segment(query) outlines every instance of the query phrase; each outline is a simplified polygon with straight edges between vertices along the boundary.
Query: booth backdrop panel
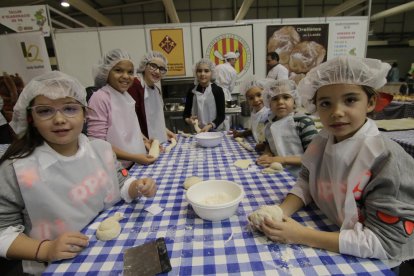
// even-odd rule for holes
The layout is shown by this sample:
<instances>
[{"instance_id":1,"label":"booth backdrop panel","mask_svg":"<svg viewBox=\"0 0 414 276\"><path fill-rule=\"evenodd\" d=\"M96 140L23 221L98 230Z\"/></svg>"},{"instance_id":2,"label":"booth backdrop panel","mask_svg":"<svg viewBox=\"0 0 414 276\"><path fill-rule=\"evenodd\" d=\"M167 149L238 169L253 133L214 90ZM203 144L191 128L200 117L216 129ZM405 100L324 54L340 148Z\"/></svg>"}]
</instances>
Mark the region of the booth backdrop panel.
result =
<instances>
[{"instance_id":1,"label":"booth backdrop panel","mask_svg":"<svg viewBox=\"0 0 414 276\"><path fill-rule=\"evenodd\" d=\"M54 36L55 40L56 54L60 70L77 77L84 85L88 86L93 84L91 72L93 66L99 59L102 53L114 48L120 48L128 50L134 59L138 62L142 55L151 49L150 29L161 29L182 28L183 32L185 59L185 67L186 77L193 77L193 64L203 57L200 30L207 27L220 27L224 28L241 26L249 24L253 24L253 42L252 67L256 76L265 78L266 74L266 64L267 26L284 25L315 24L329 24L329 31L327 55L327 60L343 52L338 49L345 49L346 53L364 57L366 52L368 23L368 17L319 17L317 18L298 18L282 19L248 20L236 23L232 21L200 22L176 24L166 24L120 27L105 27L94 29L83 29L79 31L56 30Z\"/></svg>"},{"instance_id":2,"label":"booth backdrop panel","mask_svg":"<svg viewBox=\"0 0 414 276\"><path fill-rule=\"evenodd\" d=\"M139 62L143 55L147 52L145 30L137 26L132 27L122 27L107 29L100 28L99 33L102 50L102 54L114 49L118 49L126 50L131 56L138 66ZM98 61L96 59L95 63Z\"/></svg>"},{"instance_id":3,"label":"booth backdrop panel","mask_svg":"<svg viewBox=\"0 0 414 276\"><path fill-rule=\"evenodd\" d=\"M92 66L96 64L101 57L100 47L99 43L98 32L95 30L68 32L54 32L55 44L55 50L59 68L59 70L72 76L77 78L84 86L93 86Z\"/></svg>"},{"instance_id":4,"label":"booth backdrop panel","mask_svg":"<svg viewBox=\"0 0 414 276\"><path fill-rule=\"evenodd\" d=\"M151 40L151 30L172 29L182 29L183 35L184 56L185 72L185 76L178 76L181 77L193 77L192 67L194 59L193 56L193 51L197 51L199 49L194 47L192 37L192 33L191 24L187 23L181 24L175 24L153 25L147 25L145 28L147 40L146 39L147 46L146 44L148 50L152 49ZM165 78L174 78L167 75ZM164 53L167 58L168 60L168 54Z\"/></svg>"}]
</instances>

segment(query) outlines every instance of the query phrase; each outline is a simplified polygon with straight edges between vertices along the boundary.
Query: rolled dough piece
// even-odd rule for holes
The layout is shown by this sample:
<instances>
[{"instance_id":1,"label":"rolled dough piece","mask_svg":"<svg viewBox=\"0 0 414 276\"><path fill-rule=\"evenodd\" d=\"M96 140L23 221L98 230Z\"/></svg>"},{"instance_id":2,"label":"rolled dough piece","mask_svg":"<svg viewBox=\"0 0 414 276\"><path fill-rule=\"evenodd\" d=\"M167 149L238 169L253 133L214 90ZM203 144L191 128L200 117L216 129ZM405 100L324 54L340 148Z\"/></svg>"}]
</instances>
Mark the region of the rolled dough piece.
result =
<instances>
[{"instance_id":1,"label":"rolled dough piece","mask_svg":"<svg viewBox=\"0 0 414 276\"><path fill-rule=\"evenodd\" d=\"M253 163L253 161L248 159L242 159L240 160L236 160L234 163L235 166L243 169L247 169L249 166L249 165Z\"/></svg>"},{"instance_id":2,"label":"rolled dough piece","mask_svg":"<svg viewBox=\"0 0 414 276\"><path fill-rule=\"evenodd\" d=\"M241 146L250 151L254 151L254 149L250 146L251 145L247 143L244 138L240 137L236 137L235 139Z\"/></svg>"},{"instance_id":3,"label":"rolled dough piece","mask_svg":"<svg viewBox=\"0 0 414 276\"><path fill-rule=\"evenodd\" d=\"M159 148L160 144L159 140L155 139L154 139L151 145L151 147L149 151L149 155L154 156L152 157L158 158L160 153L160 149Z\"/></svg>"},{"instance_id":4,"label":"rolled dough piece","mask_svg":"<svg viewBox=\"0 0 414 276\"><path fill-rule=\"evenodd\" d=\"M257 210L252 213L249 217L250 222L255 225L261 225L263 222L265 217L267 217L271 219L276 221L281 222L283 218L283 210L277 205L265 205L263 206L262 206Z\"/></svg>"},{"instance_id":5,"label":"rolled dough piece","mask_svg":"<svg viewBox=\"0 0 414 276\"><path fill-rule=\"evenodd\" d=\"M264 174L272 174L279 173L283 171L283 167L281 163L277 162L272 162L269 167L266 168L261 171Z\"/></svg>"},{"instance_id":6,"label":"rolled dough piece","mask_svg":"<svg viewBox=\"0 0 414 276\"><path fill-rule=\"evenodd\" d=\"M186 133L182 131L178 131L178 133L187 138L193 137L193 135L188 133Z\"/></svg>"},{"instance_id":7,"label":"rolled dough piece","mask_svg":"<svg viewBox=\"0 0 414 276\"><path fill-rule=\"evenodd\" d=\"M188 189L193 185L202 181L203 181L203 179L199 177L195 176L191 176L189 177L184 181L183 185L185 189Z\"/></svg>"},{"instance_id":8,"label":"rolled dough piece","mask_svg":"<svg viewBox=\"0 0 414 276\"><path fill-rule=\"evenodd\" d=\"M198 123L198 119L195 119L193 122L194 128L197 133L200 133L201 132L201 128L200 128Z\"/></svg>"},{"instance_id":9,"label":"rolled dough piece","mask_svg":"<svg viewBox=\"0 0 414 276\"><path fill-rule=\"evenodd\" d=\"M283 167L281 163L277 162L273 162L272 164L271 162L270 168L274 170L281 171L283 171Z\"/></svg>"},{"instance_id":10,"label":"rolled dough piece","mask_svg":"<svg viewBox=\"0 0 414 276\"><path fill-rule=\"evenodd\" d=\"M113 216L112 216L104 220L100 223L96 232L96 236L99 240L104 241L111 240L115 238L119 235L121 231L121 227L119 223L119 221L124 217L118 212Z\"/></svg>"},{"instance_id":11,"label":"rolled dough piece","mask_svg":"<svg viewBox=\"0 0 414 276\"><path fill-rule=\"evenodd\" d=\"M175 139L173 138L172 137L171 142L165 149L165 152L168 153L172 150L171 149L175 147L177 143Z\"/></svg>"}]
</instances>

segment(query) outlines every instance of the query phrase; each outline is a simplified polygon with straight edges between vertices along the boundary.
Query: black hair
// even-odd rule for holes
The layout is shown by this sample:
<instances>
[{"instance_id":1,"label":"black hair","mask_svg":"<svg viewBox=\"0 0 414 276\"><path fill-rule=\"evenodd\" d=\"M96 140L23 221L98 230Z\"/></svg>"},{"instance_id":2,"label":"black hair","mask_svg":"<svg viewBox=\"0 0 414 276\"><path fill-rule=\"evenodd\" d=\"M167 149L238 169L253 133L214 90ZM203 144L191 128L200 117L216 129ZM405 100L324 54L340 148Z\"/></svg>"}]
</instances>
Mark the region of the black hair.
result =
<instances>
[{"instance_id":1,"label":"black hair","mask_svg":"<svg viewBox=\"0 0 414 276\"><path fill-rule=\"evenodd\" d=\"M272 60L277 60L275 61L279 62L279 55L275 52L269 52L268 51L267 56L271 57Z\"/></svg>"}]
</instances>

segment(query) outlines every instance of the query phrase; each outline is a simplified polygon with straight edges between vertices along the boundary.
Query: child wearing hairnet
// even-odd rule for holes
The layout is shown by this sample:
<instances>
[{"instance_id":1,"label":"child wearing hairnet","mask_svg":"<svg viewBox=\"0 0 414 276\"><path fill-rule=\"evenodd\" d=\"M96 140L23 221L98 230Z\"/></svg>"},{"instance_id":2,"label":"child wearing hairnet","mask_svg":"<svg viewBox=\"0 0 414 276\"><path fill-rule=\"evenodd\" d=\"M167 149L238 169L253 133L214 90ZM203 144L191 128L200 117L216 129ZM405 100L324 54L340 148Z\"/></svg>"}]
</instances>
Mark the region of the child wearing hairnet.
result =
<instances>
[{"instance_id":1,"label":"child wearing hairnet","mask_svg":"<svg viewBox=\"0 0 414 276\"><path fill-rule=\"evenodd\" d=\"M212 82L215 78L215 65L210 59L204 58L196 63L194 67L195 81L195 86L188 91L183 116L187 124L194 125L194 121L198 119L199 127L201 128L201 132L207 132L211 130L224 130L223 122L225 118L225 100L224 93L221 87Z\"/></svg>"},{"instance_id":2,"label":"child wearing hairnet","mask_svg":"<svg viewBox=\"0 0 414 276\"><path fill-rule=\"evenodd\" d=\"M128 172L119 166L110 144L98 139L91 141L81 133L86 114L86 93L84 87L75 79L61 72L53 71L34 78L27 84L16 103L11 124L18 138L10 146L0 160L0 173L2 177L2 191L0 195L0 257L23 260L23 268L26 273L37 274L45 270L45 265L40 263L72 258L79 254L88 244L88 237L78 232L87 225L103 210L110 207L121 199L130 202L141 195L154 196L156 189L154 181L148 178L138 180L128 176Z\"/></svg>"},{"instance_id":3,"label":"child wearing hairnet","mask_svg":"<svg viewBox=\"0 0 414 276\"><path fill-rule=\"evenodd\" d=\"M129 54L125 51L119 49L115 49L106 53L94 71L95 86L99 88L92 96L89 101L89 107L94 111L88 113L87 128L88 132L88 136L108 141L112 146L117 157L122 163L125 168L130 168L135 162L146 165L155 162L156 158L147 154L147 150L150 146L148 140L142 134L135 110L135 101L127 91L132 84L134 77L134 64Z\"/></svg>"},{"instance_id":4,"label":"child wearing hairnet","mask_svg":"<svg viewBox=\"0 0 414 276\"><path fill-rule=\"evenodd\" d=\"M365 258L376 258L384 260L393 268L403 261L414 258L414 239L412 234L414 227L414 192L413 177L414 159L396 143L383 136L379 131L374 121L368 118L367 114L374 110L377 96L375 90L385 85L389 65L378 60L346 56L340 56L326 62L311 70L299 85L299 93L309 112L317 112L324 127L308 147L302 159L303 166L297 182L281 205L284 215L282 223L266 219L263 224L256 226L275 242L301 244ZM290 218L293 213L313 201L329 219L341 228L336 232L325 232L302 225Z\"/></svg>"},{"instance_id":5,"label":"child wearing hairnet","mask_svg":"<svg viewBox=\"0 0 414 276\"><path fill-rule=\"evenodd\" d=\"M128 90L129 93L135 101L135 110L138 118L142 133L147 137L151 139L157 139L162 143L172 138L177 139L176 134L166 128L166 125L164 115L164 106L160 85L160 80L167 72L167 60L162 53L155 51L149 51L141 60L137 70L138 74L130 88Z\"/></svg>"},{"instance_id":6,"label":"child wearing hairnet","mask_svg":"<svg viewBox=\"0 0 414 276\"><path fill-rule=\"evenodd\" d=\"M268 166L274 162L282 163L296 178L300 170L301 158L314 136L318 133L312 119L308 116L295 112L296 106L299 100L297 94L296 85L294 81L290 80L269 80L267 87L264 93L264 104L270 108L272 114L269 118L270 122L265 127L266 146L263 155L257 159L257 164L264 166Z\"/></svg>"},{"instance_id":7,"label":"child wearing hairnet","mask_svg":"<svg viewBox=\"0 0 414 276\"><path fill-rule=\"evenodd\" d=\"M233 130L233 137L245 137L253 135L254 139L256 143L256 150L263 150L262 146L265 139L264 128L269 116L271 113L269 108L264 105L263 99L262 95L263 95L266 84L266 80L259 80L253 76L246 79L241 85L239 89L241 95L245 96L247 102L249 106L251 111L250 120L250 128L244 131Z\"/></svg>"}]
</instances>

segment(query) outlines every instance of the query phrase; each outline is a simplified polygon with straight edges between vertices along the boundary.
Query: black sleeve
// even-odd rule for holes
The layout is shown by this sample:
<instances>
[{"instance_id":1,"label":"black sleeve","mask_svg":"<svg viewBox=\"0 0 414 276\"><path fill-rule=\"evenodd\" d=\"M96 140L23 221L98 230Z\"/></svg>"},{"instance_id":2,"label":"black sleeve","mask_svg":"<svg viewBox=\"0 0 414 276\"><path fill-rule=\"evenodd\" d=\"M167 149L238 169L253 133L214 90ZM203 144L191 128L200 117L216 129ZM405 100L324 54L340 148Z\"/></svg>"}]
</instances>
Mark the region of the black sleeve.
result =
<instances>
[{"instance_id":1,"label":"black sleeve","mask_svg":"<svg viewBox=\"0 0 414 276\"><path fill-rule=\"evenodd\" d=\"M212 90L215 100L216 105L216 109L217 115L215 120L213 120L213 122L217 128L224 120L225 118L225 100L224 93L221 87L217 86L216 84L212 84Z\"/></svg>"},{"instance_id":2,"label":"black sleeve","mask_svg":"<svg viewBox=\"0 0 414 276\"><path fill-rule=\"evenodd\" d=\"M185 105L185 108L183 113L183 117L184 119L192 117L191 116L193 102L193 99L194 93L192 93L193 88L191 88L187 93Z\"/></svg>"}]
</instances>

